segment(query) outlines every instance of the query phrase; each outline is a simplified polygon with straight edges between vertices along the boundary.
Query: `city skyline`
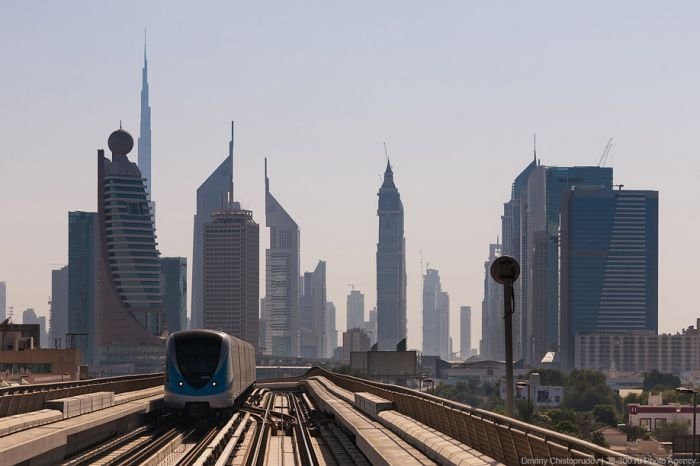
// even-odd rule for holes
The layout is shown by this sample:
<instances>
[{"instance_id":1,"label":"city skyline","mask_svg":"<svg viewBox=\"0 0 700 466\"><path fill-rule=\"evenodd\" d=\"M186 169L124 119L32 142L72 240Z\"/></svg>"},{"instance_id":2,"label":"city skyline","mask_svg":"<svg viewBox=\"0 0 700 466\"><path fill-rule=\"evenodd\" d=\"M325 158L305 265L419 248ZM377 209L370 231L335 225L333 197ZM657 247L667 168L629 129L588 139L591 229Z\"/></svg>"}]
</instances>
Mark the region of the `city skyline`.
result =
<instances>
[{"instance_id":1,"label":"city skyline","mask_svg":"<svg viewBox=\"0 0 700 466\"><path fill-rule=\"evenodd\" d=\"M539 132L539 156L550 165L594 165L607 138L614 135L613 162L617 181L627 187L661 191L659 331L675 331L694 319L690 279L681 272L697 260L699 253L681 247L698 190L694 109L700 97L690 82L698 76L697 65L681 57L697 35L690 25L698 7L677 6L674 14L639 3L630 20L616 25L629 2L600 14L602 4L572 8L534 6L526 15L531 24L522 24L523 8L453 6L456 11L429 10L425 23L443 21L444 35L418 20L418 9L409 4L399 18L367 23L367 39L351 47L352 27L335 32L315 20L338 18L341 10L351 26L364 25L367 10L323 9L315 14L301 6L300 26L291 26L281 19L289 8L268 19L261 31L213 32L198 36L201 18L185 25L181 39L172 23L157 20L156 7L132 7L143 15L111 36L96 33L96 26L69 20L77 9L47 5L45 16L63 20L51 24L40 14L31 34L20 26L35 13L30 7L11 6L0 30L2 52L15 72L0 78L0 96L7 105L0 120L8 157L2 157L1 193L7 225L35 225L56 233L49 238L15 228L3 228L0 279L8 283L8 304L16 311L30 307L47 317L51 263L67 263L67 210L95 211L92 154L121 118L133 134L138 126L141 54L143 25L149 25L149 65L154 132L153 149L154 199L158 200L158 242L163 256L191 255L191 220L196 186L224 156L225 126L232 117L240 123L239 166L246 177L236 177L243 205L261 215L264 201L260 184L261 158L267 154L275 170L275 192L303 229L301 269L306 271L321 257L329 262L328 299L342 303L348 282L374 282L375 204L378 177L385 161L381 143L386 139L406 209L409 347L420 346L419 250L439 269L456 305L479 306L483 275L483 251L500 230L500 214L513 178L531 160L531 132ZM323 63L329 47L348 47L350 58L311 82L330 81L312 92L303 85L296 97L284 97L310 75L285 60L286 80L271 80L268 66L281 56L270 45L292 51L302 65ZM235 49L236 68L220 65L238 34L246 34L267 62L256 60ZM311 24L315 27L286 46L271 39L256 44L273 29L276 37ZM40 187L24 195L19 210L8 207L25 185L22 173L33 173ZM525 45L505 45L496 36L517 23ZM439 242L432 240L431 220L455 221ZM246 7L235 24L265 16L270 10ZM195 50L208 52L182 71L175 64ZM355 84L341 74L358 67L370 70ZM431 65L414 76L409 61L414 55ZM87 8L83 15L99 18L117 7ZM685 166L681 171L659 162L666 153ZM516 58L518 50L538 54L532 65ZM364 288L368 309L377 301L372 284ZM47 37L55 41L56 56L42 52ZM415 30L405 46L391 39ZM306 40L327 32L328 45ZM481 54L479 33L493 43ZM386 74L380 77L372 67L385 60ZM647 38L647 22L659 33ZM344 88L356 103L340 98ZM308 174L302 167L313 165L320 169ZM369 51L369 43L379 43L376 54ZM174 6L173 17L183 14L182 7ZM520 83L511 83L512 75L524 76ZM445 44L446 52L428 56ZM485 21L502 16L502 24ZM345 319L339 305L340 329ZM458 324L453 313L453 338ZM388 25L394 36L381 32ZM50 77L39 70L54 69ZM478 311L473 325L480 328ZM598 26L588 33L585 24ZM39 208L46 216L36 219Z\"/></svg>"}]
</instances>

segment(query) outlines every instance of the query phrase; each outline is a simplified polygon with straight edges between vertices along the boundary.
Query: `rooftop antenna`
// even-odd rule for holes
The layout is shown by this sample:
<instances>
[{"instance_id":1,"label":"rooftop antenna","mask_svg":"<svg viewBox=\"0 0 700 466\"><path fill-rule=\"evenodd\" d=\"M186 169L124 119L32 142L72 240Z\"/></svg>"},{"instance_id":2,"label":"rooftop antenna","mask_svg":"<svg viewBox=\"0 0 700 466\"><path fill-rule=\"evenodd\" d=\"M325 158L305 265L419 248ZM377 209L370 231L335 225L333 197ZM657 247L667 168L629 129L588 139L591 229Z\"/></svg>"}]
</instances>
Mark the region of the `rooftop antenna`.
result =
<instances>
[{"instance_id":1,"label":"rooftop antenna","mask_svg":"<svg viewBox=\"0 0 700 466\"><path fill-rule=\"evenodd\" d=\"M383 142L384 150L386 159L388 162L389 158L388 153L387 146L386 142Z\"/></svg>"},{"instance_id":2,"label":"rooftop antenna","mask_svg":"<svg viewBox=\"0 0 700 466\"><path fill-rule=\"evenodd\" d=\"M533 159L535 163L537 162L537 158L536 143L536 133L533 133Z\"/></svg>"},{"instance_id":3,"label":"rooftop antenna","mask_svg":"<svg viewBox=\"0 0 700 466\"><path fill-rule=\"evenodd\" d=\"M119 127L121 130L122 128L122 121L120 118Z\"/></svg>"}]
</instances>

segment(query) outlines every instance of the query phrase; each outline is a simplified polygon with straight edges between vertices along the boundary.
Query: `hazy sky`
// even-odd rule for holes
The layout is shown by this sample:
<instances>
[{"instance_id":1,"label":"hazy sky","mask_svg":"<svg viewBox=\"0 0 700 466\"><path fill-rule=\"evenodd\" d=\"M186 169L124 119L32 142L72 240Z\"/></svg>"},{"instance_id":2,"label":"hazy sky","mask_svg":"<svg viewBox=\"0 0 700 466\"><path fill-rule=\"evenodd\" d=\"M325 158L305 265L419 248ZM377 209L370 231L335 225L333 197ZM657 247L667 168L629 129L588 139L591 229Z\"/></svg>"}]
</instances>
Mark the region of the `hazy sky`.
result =
<instances>
[{"instance_id":1,"label":"hazy sky","mask_svg":"<svg viewBox=\"0 0 700 466\"><path fill-rule=\"evenodd\" d=\"M301 270L312 270L319 258L327 261L328 299L336 302L338 329L345 327L345 299L350 283L360 283L369 308L375 301L376 195L385 163L382 141L386 141L405 209L408 283L409 347L421 347L420 250L430 266L439 269L444 289L450 293L452 334L458 349L458 305L473 306L473 347L479 344L484 267L489 245L499 233L502 203L508 199L513 178L532 158L532 132L538 132L538 157L547 165L596 165L608 137L615 137L611 156L615 180L629 188L660 190L660 331L674 331L694 323L698 313L695 271L700 260L700 249L694 247L700 191L699 127L700 83L700 6L697 2L627 1L473 1L411 2L347 2L309 1L222 2L136 1L0 2L0 280L8 281L8 303L18 313L29 306L46 316L52 267L67 263L67 211L96 211L96 153L120 121L137 138L143 30L147 26L153 133L153 196L157 203L157 233L161 254L191 256L195 190L226 155L231 119L237 127L235 170L236 197L254 213L265 246L263 158L268 156L271 190L301 227Z\"/></svg>"}]
</instances>

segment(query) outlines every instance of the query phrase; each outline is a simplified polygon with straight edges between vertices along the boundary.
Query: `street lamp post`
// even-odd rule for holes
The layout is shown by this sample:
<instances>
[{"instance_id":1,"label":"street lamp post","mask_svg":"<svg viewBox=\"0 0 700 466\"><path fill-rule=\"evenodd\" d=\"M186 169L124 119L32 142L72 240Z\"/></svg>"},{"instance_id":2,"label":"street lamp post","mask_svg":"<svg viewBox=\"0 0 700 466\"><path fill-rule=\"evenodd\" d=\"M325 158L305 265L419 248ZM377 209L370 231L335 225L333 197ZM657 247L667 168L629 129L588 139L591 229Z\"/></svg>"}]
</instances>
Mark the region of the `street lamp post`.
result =
<instances>
[{"instance_id":1,"label":"street lamp post","mask_svg":"<svg viewBox=\"0 0 700 466\"><path fill-rule=\"evenodd\" d=\"M527 422L531 422L532 411L531 408L531 398L530 383L526 381L519 381L515 384L518 388L522 388L527 387Z\"/></svg>"},{"instance_id":2,"label":"street lamp post","mask_svg":"<svg viewBox=\"0 0 700 466\"><path fill-rule=\"evenodd\" d=\"M696 396L698 392L693 389L681 387L679 387L675 390L680 393L692 393L693 397L693 423L692 446L692 460L693 466L695 466L696 462L696 447L697 443L696 438L696 421L697 403Z\"/></svg>"},{"instance_id":3,"label":"street lamp post","mask_svg":"<svg viewBox=\"0 0 700 466\"><path fill-rule=\"evenodd\" d=\"M514 390L513 367L512 315L514 311L514 301L513 284L519 276L520 272L520 267L516 259L505 255L499 257L492 262L490 269L490 273L493 279L504 287L504 319L505 341L506 385L506 414L513 418L513 410L514 404L513 400Z\"/></svg>"}]
</instances>

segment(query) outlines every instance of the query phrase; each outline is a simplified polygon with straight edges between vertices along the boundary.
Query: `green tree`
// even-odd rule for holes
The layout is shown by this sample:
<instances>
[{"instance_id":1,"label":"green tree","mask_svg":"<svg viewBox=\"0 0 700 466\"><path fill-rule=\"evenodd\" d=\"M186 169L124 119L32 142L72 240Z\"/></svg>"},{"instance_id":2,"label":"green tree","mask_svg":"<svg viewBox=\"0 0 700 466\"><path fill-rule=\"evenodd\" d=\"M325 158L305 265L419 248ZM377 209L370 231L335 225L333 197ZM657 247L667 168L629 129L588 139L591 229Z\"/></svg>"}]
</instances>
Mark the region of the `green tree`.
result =
<instances>
[{"instance_id":1,"label":"green tree","mask_svg":"<svg viewBox=\"0 0 700 466\"><path fill-rule=\"evenodd\" d=\"M590 439L590 441L595 444L596 444L605 448L609 448L610 445L608 443L605 439L601 431L595 431L591 434Z\"/></svg>"},{"instance_id":2,"label":"green tree","mask_svg":"<svg viewBox=\"0 0 700 466\"><path fill-rule=\"evenodd\" d=\"M605 377L599 372L591 370L573 370L568 377L567 382L564 388L564 406L579 411L591 411L596 405L603 404L609 404L621 409L621 401L618 395L612 390L607 385Z\"/></svg>"},{"instance_id":3,"label":"green tree","mask_svg":"<svg viewBox=\"0 0 700 466\"><path fill-rule=\"evenodd\" d=\"M558 370L552 369L542 369L537 371L539 373L541 385L560 386L565 386L567 382L566 374Z\"/></svg>"},{"instance_id":4,"label":"green tree","mask_svg":"<svg viewBox=\"0 0 700 466\"><path fill-rule=\"evenodd\" d=\"M582 438L589 439L594 431L600 428L600 423L596 421L593 415L589 412L575 412L575 422L581 434Z\"/></svg>"},{"instance_id":5,"label":"green tree","mask_svg":"<svg viewBox=\"0 0 700 466\"><path fill-rule=\"evenodd\" d=\"M580 436L580 432L578 428L575 423L569 420L564 420L556 424L555 429L557 431L569 435L576 436Z\"/></svg>"},{"instance_id":6,"label":"green tree","mask_svg":"<svg viewBox=\"0 0 700 466\"><path fill-rule=\"evenodd\" d=\"M680 393L673 389L665 389L660 391L662 398L663 402L667 404L671 403L692 404L692 394L684 393Z\"/></svg>"},{"instance_id":7,"label":"green tree","mask_svg":"<svg viewBox=\"0 0 700 466\"><path fill-rule=\"evenodd\" d=\"M531 423L545 428L552 429L554 426L551 418L544 410L539 412L535 412L532 417Z\"/></svg>"},{"instance_id":8,"label":"green tree","mask_svg":"<svg viewBox=\"0 0 700 466\"><path fill-rule=\"evenodd\" d=\"M479 398L472 391L469 384L465 382L460 381L453 385L447 384L440 384L435 390L435 395L444 398L473 406L478 406L481 404Z\"/></svg>"},{"instance_id":9,"label":"green tree","mask_svg":"<svg viewBox=\"0 0 700 466\"><path fill-rule=\"evenodd\" d=\"M641 404L647 404L649 392L642 392L641 394L631 393L626 396L623 400L623 404L626 405L634 403Z\"/></svg>"},{"instance_id":10,"label":"green tree","mask_svg":"<svg viewBox=\"0 0 700 466\"><path fill-rule=\"evenodd\" d=\"M660 441L672 441L673 437L677 435L687 435L689 431L689 426L687 422L677 421L679 422L670 422L658 427L654 430L653 434L656 439Z\"/></svg>"},{"instance_id":11,"label":"green tree","mask_svg":"<svg viewBox=\"0 0 700 466\"><path fill-rule=\"evenodd\" d=\"M598 404L593 407L592 414L597 421L610 426L617 426L618 422L617 414L616 410L614 406L609 404Z\"/></svg>"},{"instance_id":12,"label":"green tree","mask_svg":"<svg viewBox=\"0 0 700 466\"><path fill-rule=\"evenodd\" d=\"M650 373L645 373L643 384L643 388L645 391L669 389L674 389L680 387L681 383L680 378L672 374L662 373L655 369Z\"/></svg>"}]
</instances>

